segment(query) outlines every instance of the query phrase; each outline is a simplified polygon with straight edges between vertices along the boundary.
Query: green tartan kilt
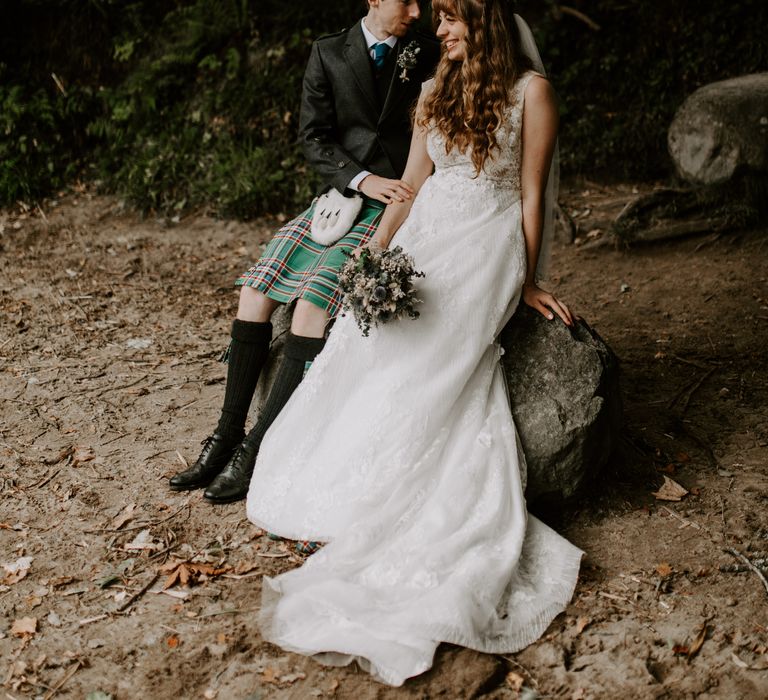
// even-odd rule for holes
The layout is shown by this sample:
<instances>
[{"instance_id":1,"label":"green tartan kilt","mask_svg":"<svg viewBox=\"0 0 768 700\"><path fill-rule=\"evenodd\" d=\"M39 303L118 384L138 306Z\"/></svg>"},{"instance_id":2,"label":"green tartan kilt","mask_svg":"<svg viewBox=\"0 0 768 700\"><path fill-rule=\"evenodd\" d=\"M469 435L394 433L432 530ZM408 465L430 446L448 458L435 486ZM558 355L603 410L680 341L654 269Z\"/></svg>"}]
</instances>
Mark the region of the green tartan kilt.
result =
<instances>
[{"instance_id":1,"label":"green tartan kilt","mask_svg":"<svg viewBox=\"0 0 768 700\"><path fill-rule=\"evenodd\" d=\"M289 303L298 299L304 299L327 311L331 319L341 311L342 296L338 287L338 274L349 253L369 240L376 230L385 205L377 201L366 198L351 230L343 237L328 247L317 243L310 237L310 228L315 202L303 213L279 229L269 243L259 261L236 280L235 285L252 287L281 303Z\"/></svg>"}]
</instances>

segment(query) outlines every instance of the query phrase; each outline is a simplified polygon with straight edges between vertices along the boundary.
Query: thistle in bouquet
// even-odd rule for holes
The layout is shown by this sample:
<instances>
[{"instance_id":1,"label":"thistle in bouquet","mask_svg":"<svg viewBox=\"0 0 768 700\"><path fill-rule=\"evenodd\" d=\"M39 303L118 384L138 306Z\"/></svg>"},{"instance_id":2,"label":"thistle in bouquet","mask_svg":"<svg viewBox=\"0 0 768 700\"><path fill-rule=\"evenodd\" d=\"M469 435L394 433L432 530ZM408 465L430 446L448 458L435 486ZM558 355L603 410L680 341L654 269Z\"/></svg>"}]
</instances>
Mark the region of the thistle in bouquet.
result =
<instances>
[{"instance_id":1,"label":"thistle in bouquet","mask_svg":"<svg viewBox=\"0 0 768 700\"><path fill-rule=\"evenodd\" d=\"M363 248L357 257L351 255L341 268L339 280L340 288L344 294L343 308L352 313L364 336L369 336L370 327L405 317L416 319L419 315L416 305L421 302L416 293L414 278L423 277L425 273L415 270L413 258L398 246L391 249L371 248Z\"/></svg>"}]
</instances>

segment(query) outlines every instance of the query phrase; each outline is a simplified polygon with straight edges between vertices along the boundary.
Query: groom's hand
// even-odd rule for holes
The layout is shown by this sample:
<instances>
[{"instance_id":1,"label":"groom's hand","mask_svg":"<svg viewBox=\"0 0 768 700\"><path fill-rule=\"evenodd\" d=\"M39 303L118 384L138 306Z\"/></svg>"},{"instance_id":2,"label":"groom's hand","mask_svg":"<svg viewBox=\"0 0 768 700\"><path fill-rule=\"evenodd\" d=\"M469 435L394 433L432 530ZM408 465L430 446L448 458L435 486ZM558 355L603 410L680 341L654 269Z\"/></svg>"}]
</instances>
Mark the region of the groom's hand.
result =
<instances>
[{"instance_id":1,"label":"groom's hand","mask_svg":"<svg viewBox=\"0 0 768 700\"><path fill-rule=\"evenodd\" d=\"M358 190L368 197L389 204L393 202L401 202L411 199L414 193L412 188L405 181L385 178L371 174L365 177L358 185Z\"/></svg>"}]
</instances>

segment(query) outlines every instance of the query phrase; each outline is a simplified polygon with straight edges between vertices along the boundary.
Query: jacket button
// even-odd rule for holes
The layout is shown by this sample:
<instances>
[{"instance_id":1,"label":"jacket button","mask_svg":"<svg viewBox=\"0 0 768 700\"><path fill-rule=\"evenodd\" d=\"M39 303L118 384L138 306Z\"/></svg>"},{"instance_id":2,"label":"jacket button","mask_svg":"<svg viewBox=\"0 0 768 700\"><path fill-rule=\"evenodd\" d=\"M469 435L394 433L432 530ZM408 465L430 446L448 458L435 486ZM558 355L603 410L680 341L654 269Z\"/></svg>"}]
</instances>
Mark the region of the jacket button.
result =
<instances>
[{"instance_id":1,"label":"jacket button","mask_svg":"<svg viewBox=\"0 0 768 700\"><path fill-rule=\"evenodd\" d=\"M346 162L342 160L341 160L337 162L337 167L339 168L343 168L346 164Z\"/></svg>"}]
</instances>

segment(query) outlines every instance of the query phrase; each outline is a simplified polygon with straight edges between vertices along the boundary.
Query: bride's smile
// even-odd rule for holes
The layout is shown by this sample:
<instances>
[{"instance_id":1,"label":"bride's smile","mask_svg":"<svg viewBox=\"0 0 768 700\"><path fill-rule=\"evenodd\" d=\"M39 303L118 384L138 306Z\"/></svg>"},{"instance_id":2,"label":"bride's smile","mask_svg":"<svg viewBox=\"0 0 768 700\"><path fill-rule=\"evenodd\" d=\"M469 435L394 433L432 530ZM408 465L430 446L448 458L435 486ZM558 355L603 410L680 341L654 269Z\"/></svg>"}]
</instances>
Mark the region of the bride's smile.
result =
<instances>
[{"instance_id":1,"label":"bride's smile","mask_svg":"<svg viewBox=\"0 0 768 700\"><path fill-rule=\"evenodd\" d=\"M444 12L439 12L439 24L435 34L441 41L447 53L448 58L455 61L460 61L465 59L466 55L466 49L465 38L468 32L468 25L459 19L452 15Z\"/></svg>"}]
</instances>

